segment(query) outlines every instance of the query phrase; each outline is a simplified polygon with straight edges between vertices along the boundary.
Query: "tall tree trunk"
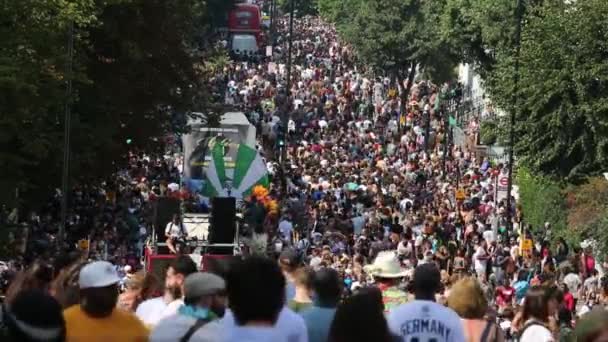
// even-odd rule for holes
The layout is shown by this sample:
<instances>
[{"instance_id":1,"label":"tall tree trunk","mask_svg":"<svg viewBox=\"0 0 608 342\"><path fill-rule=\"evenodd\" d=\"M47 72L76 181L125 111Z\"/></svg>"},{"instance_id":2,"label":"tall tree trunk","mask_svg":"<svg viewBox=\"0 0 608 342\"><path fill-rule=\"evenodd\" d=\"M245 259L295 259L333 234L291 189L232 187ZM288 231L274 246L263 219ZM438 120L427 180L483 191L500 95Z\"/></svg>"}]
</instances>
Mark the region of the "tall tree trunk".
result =
<instances>
[{"instance_id":1,"label":"tall tree trunk","mask_svg":"<svg viewBox=\"0 0 608 342\"><path fill-rule=\"evenodd\" d=\"M416 72L416 68L417 62L413 60L410 65L410 69L408 73L407 80L404 90L401 92L400 111L400 116L406 115L407 103L411 89L412 87ZM401 117L399 117L398 128L399 126L399 133L402 133Z\"/></svg>"}]
</instances>

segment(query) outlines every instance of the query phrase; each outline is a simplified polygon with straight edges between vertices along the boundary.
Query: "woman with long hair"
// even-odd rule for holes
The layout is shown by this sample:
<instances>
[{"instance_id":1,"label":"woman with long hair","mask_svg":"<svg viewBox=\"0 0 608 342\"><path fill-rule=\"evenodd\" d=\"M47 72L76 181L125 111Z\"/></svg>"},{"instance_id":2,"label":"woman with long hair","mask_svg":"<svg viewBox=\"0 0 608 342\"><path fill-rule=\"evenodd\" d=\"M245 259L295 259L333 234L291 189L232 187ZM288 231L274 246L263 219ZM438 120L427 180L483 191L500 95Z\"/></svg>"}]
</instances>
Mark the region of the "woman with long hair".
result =
<instances>
[{"instance_id":1,"label":"woman with long hair","mask_svg":"<svg viewBox=\"0 0 608 342\"><path fill-rule=\"evenodd\" d=\"M447 302L448 307L454 310L461 318L465 336L468 342L486 342L490 341L499 342L504 341L504 335L502 331L496 323L492 322L485 317L488 310L488 303L481 287L478 281L471 277L467 277L460 280L452 286Z\"/></svg>"},{"instance_id":2,"label":"woman with long hair","mask_svg":"<svg viewBox=\"0 0 608 342\"><path fill-rule=\"evenodd\" d=\"M51 284L50 293L59 303L65 309L73 305L79 304L80 300L79 295L79 283L78 285L79 274L82 267L87 264L87 260L78 260L60 271Z\"/></svg>"},{"instance_id":3,"label":"woman with long hair","mask_svg":"<svg viewBox=\"0 0 608 342\"><path fill-rule=\"evenodd\" d=\"M61 305L45 291L35 288L30 289L25 289L15 294L10 305L2 307L0 313L0 319L3 325L0 330L0 340L8 342L65 342L66 328Z\"/></svg>"},{"instance_id":4,"label":"woman with long hair","mask_svg":"<svg viewBox=\"0 0 608 342\"><path fill-rule=\"evenodd\" d=\"M550 322L549 317L550 312L549 303L550 298L548 292L544 287L538 286L534 286L529 289L526 294L521 315L521 321L523 322L523 326L518 330L519 340L521 342L547 342L554 341L554 337L551 331L548 327Z\"/></svg>"},{"instance_id":5,"label":"woman with long hair","mask_svg":"<svg viewBox=\"0 0 608 342\"><path fill-rule=\"evenodd\" d=\"M53 268L47 263L40 261L35 261L32 265L18 273L7 290L5 299L5 303L9 305L16 296L21 292L27 290L40 290L44 292L48 292L53 278Z\"/></svg>"},{"instance_id":6,"label":"woman with long hair","mask_svg":"<svg viewBox=\"0 0 608 342\"><path fill-rule=\"evenodd\" d=\"M126 289L118 298L117 306L122 309L128 311L135 312L140 303L153 297L160 287L160 283L157 277L151 273L144 274L144 271L139 271L132 276L126 283Z\"/></svg>"},{"instance_id":7,"label":"woman with long hair","mask_svg":"<svg viewBox=\"0 0 608 342\"><path fill-rule=\"evenodd\" d=\"M376 288L369 287L360 290L355 294L344 301L338 308L335 315L330 329L328 342L366 342L370 341L379 342L392 342L396 340L390 332L384 314L384 307L380 290Z\"/></svg>"}]
</instances>

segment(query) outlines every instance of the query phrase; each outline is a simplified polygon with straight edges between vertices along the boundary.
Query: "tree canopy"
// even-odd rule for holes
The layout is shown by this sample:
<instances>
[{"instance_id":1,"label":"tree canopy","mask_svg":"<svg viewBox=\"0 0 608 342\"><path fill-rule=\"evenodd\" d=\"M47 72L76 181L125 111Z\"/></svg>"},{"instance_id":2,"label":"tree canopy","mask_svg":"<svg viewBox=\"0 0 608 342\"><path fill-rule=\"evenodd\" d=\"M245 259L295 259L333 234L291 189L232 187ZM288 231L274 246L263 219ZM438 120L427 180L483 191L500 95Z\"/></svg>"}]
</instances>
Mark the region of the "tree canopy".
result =
<instances>
[{"instance_id":1,"label":"tree canopy","mask_svg":"<svg viewBox=\"0 0 608 342\"><path fill-rule=\"evenodd\" d=\"M608 40L608 5L605 1L591 0L568 6L547 4L532 8L522 37L521 86L518 91L521 107L517 117L517 137L516 152L523 162L535 171L569 181L577 182L588 175L600 172L607 165L608 157L608 62L606 49L601 42ZM511 85L506 82L501 85L496 84L497 91Z\"/></svg>"},{"instance_id":2,"label":"tree canopy","mask_svg":"<svg viewBox=\"0 0 608 342\"><path fill-rule=\"evenodd\" d=\"M19 187L23 196L42 196L48 194L47 189L59 187L63 147L64 104L69 100L72 106L71 174L76 178L108 175L127 148L151 146L170 129L170 119L173 112L201 111L209 98L206 93L204 68L199 67L215 56L217 51L210 44L215 31L213 18L222 17L233 2L220 0L203 2L195 0L162 1L158 0L22 0L2 2L0 33L4 38L0 53L0 180L7 194ZM66 73L68 30L72 23L74 45L73 74ZM69 76L73 81L72 99L66 97L66 80Z\"/></svg>"},{"instance_id":3,"label":"tree canopy","mask_svg":"<svg viewBox=\"0 0 608 342\"><path fill-rule=\"evenodd\" d=\"M279 7L284 14L289 14L291 7L291 1L294 1L293 6L294 4L294 14L299 17L302 17L308 15L316 15L318 12L318 7L317 0L278 0Z\"/></svg>"},{"instance_id":4,"label":"tree canopy","mask_svg":"<svg viewBox=\"0 0 608 342\"><path fill-rule=\"evenodd\" d=\"M407 74L408 70L413 66L431 73L435 72L435 76L442 77L437 71L454 68L459 59L451 43L440 34L440 28L438 24L445 8L445 1L395 0L362 1L356 0L340 1L336 0L319 0L318 7L322 16L335 23L343 39L354 47L358 57L364 62L378 69L394 74Z\"/></svg>"}]
</instances>

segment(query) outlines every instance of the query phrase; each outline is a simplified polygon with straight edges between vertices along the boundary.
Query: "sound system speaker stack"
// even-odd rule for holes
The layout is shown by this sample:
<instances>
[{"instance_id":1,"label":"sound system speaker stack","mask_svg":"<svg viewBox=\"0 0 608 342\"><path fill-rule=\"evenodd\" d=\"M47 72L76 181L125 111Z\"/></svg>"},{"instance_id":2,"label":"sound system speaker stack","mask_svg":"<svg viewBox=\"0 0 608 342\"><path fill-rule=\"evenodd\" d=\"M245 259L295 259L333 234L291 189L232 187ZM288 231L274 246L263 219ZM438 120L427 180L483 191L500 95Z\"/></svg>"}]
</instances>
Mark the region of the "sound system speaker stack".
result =
<instances>
[{"instance_id":1,"label":"sound system speaker stack","mask_svg":"<svg viewBox=\"0 0 608 342\"><path fill-rule=\"evenodd\" d=\"M235 240L236 228L236 201L234 197L216 197L211 199L211 214L208 240L210 244L233 244ZM209 247L208 252L209 254L220 255L233 255L233 247Z\"/></svg>"}]
</instances>

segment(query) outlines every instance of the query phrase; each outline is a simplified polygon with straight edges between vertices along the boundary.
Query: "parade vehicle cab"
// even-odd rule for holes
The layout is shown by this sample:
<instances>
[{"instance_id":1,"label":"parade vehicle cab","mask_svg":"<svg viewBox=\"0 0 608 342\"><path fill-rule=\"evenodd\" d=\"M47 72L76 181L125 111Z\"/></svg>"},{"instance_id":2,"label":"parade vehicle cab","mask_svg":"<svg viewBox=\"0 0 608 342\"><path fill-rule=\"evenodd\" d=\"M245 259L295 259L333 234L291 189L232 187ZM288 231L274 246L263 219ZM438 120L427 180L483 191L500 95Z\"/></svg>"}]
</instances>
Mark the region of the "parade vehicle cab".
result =
<instances>
[{"instance_id":1,"label":"parade vehicle cab","mask_svg":"<svg viewBox=\"0 0 608 342\"><path fill-rule=\"evenodd\" d=\"M254 36L258 43L261 42L262 34L262 21L260 7L254 4L242 3L237 3L229 13L228 18L228 30L231 35L238 34L249 34Z\"/></svg>"}]
</instances>

